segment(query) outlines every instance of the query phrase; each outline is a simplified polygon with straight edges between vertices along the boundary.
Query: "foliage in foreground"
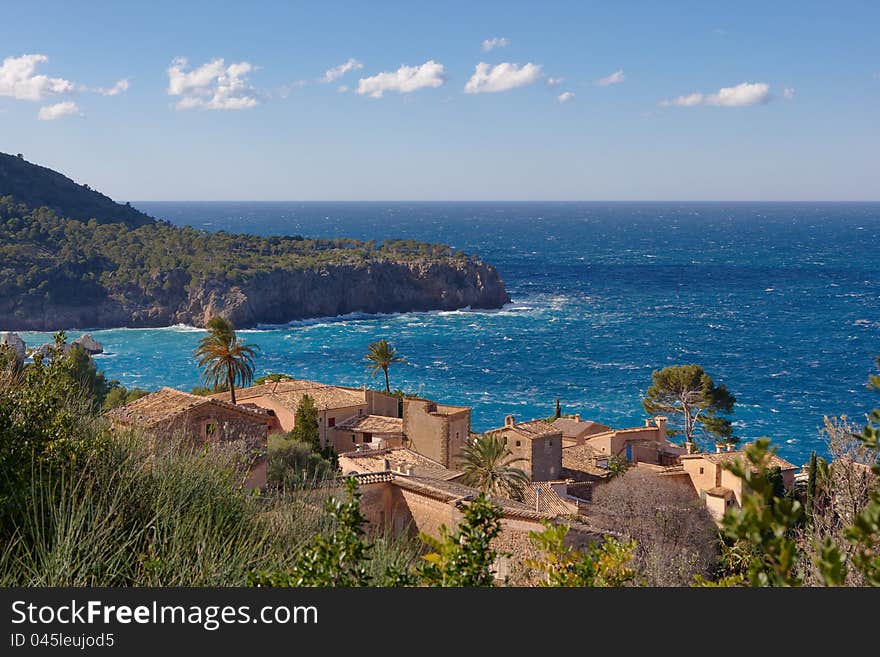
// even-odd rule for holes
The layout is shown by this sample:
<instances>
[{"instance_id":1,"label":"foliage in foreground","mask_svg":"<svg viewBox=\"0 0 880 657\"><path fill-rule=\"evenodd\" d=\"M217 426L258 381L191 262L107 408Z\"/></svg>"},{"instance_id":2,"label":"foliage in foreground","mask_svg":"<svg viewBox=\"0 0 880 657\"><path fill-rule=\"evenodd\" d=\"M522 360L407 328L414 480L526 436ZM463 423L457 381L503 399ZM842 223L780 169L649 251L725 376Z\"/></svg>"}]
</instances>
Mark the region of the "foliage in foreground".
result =
<instances>
[{"instance_id":1,"label":"foliage in foreground","mask_svg":"<svg viewBox=\"0 0 880 657\"><path fill-rule=\"evenodd\" d=\"M419 570L420 580L427 585L449 587L478 587L493 586L495 582L492 568L498 555L491 544L501 531L501 510L490 502L483 494L463 507L463 520L455 532L450 532L445 526L441 526L441 535L438 539L422 534L421 538L435 551L425 556L425 562Z\"/></svg>"},{"instance_id":2,"label":"foliage in foreground","mask_svg":"<svg viewBox=\"0 0 880 657\"><path fill-rule=\"evenodd\" d=\"M530 537L542 554L542 558L529 560L528 565L544 575L539 585L551 587L617 587L636 582L637 572L631 565L636 547L636 541L621 541L608 535L601 543L589 545L585 550L579 550L567 545L565 540L570 530L570 525L554 525L545 522L545 529L541 532L530 532Z\"/></svg>"}]
</instances>

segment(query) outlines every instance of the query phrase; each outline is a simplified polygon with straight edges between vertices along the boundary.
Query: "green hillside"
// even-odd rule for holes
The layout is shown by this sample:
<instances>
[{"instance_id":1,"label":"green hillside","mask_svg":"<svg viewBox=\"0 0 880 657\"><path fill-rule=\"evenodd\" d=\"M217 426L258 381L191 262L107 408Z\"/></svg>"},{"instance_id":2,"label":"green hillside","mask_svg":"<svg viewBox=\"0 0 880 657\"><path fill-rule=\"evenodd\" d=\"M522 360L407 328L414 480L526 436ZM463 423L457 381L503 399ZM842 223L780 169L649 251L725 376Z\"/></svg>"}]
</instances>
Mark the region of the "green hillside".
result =
<instances>
[{"instance_id":1,"label":"green hillside","mask_svg":"<svg viewBox=\"0 0 880 657\"><path fill-rule=\"evenodd\" d=\"M29 162L20 156L0 153L0 197L11 196L18 202L33 208L48 207L61 216L86 222L93 218L100 224L123 223L130 227L135 227L153 223L152 218L130 206L118 203L85 185L81 185L55 171Z\"/></svg>"}]
</instances>

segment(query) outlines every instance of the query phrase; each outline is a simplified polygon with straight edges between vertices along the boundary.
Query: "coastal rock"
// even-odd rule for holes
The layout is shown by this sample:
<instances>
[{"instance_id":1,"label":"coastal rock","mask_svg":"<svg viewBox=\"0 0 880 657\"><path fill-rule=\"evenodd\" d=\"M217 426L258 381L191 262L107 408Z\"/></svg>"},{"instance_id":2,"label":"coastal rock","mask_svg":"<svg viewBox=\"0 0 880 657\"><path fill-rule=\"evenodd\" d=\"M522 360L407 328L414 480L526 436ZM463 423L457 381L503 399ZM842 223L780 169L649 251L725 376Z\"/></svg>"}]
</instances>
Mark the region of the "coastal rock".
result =
<instances>
[{"instance_id":1,"label":"coastal rock","mask_svg":"<svg viewBox=\"0 0 880 657\"><path fill-rule=\"evenodd\" d=\"M70 343L79 345L87 352L91 355L101 354L104 351L102 345L94 339L90 333L86 333L74 340Z\"/></svg>"},{"instance_id":2,"label":"coastal rock","mask_svg":"<svg viewBox=\"0 0 880 657\"><path fill-rule=\"evenodd\" d=\"M32 356L40 355L45 358L50 357L53 349L53 344L46 343L32 350L30 354Z\"/></svg>"},{"instance_id":3,"label":"coastal rock","mask_svg":"<svg viewBox=\"0 0 880 657\"><path fill-rule=\"evenodd\" d=\"M245 280L195 280L180 271L157 272L150 294L131 288L88 305L64 306L59 304L29 309L27 315L5 312L0 303L0 325L21 330L47 331L83 327L158 327L179 324L202 326L216 314L229 318L239 329L264 324L282 324L296 320L356 313L384 313L463 309L497 309L510 302L503 280L493 266L473 258L457 260L384 260L359 264L342 264L302 270L274 270L257 274Z\"/></svg>"},{"instance_id":4,"label":"coastal rock","mask_svg":"<svg viewBox=\"0 0 880 657\"><path fill-rule=\"evenodd\" d=\"M18 334L11 332L5 332L0 337L0 345L4 345L10 347L15 354L18 361L23 362L26 356L26 345L22 338Z\"/></svg>"}]
</instances>

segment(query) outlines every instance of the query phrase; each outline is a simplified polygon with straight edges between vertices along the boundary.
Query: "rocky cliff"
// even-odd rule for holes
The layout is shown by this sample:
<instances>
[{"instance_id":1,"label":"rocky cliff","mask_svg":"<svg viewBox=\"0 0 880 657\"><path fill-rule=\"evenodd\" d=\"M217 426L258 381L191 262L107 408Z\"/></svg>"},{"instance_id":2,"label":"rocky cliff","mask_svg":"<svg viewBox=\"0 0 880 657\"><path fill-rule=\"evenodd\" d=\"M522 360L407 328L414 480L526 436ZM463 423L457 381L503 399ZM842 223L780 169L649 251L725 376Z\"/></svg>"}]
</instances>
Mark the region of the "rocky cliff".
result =
<instances>
[{"instance_id":1,"label":"rocky cliff","mask_svg":"<svg viewBox=\"0 0 880 657\"><path fill-rule=\"evenodd\" d=\"M200 326L217 313L229 318L238 327L285 323L293 320L359 312L372 313L500 307L510 300L498 272L488 264L444 245L419 243L411 240L388 240L379 244L346 239L310 239L299 236L260 236L204 231L154 220L126 205L122 205L57 173L0 152L0 330L54 330L64 328L154 327L183 323Z\"/></svg>"},{"instance_id":2,"label":"rocky cliff","mask_svg":"<svg viewBox=\"0 0 880 657\"><path fill-rule=\"evenodd\" d=\"M0 325L3 329L48 331L66 328L158 327L179 324L202 326L216 313L228 318L238 327L243 328L266 324L280 324L299 319L341 315L355 312L380 313L479 308L499 308L510 301L503 282L494 267L479 261L462 259L448 262L416 261L383 261L358 265L338 265L303 271L276 271L258 275L245 283L211 280L196 282L180 276L160 274L163 284L176 279L176 284L164 287L161 295L138 294L110 295L87 305L59 303L32 305L24 311L13 312L0 301Z\"/></svg>"}]
</instances>

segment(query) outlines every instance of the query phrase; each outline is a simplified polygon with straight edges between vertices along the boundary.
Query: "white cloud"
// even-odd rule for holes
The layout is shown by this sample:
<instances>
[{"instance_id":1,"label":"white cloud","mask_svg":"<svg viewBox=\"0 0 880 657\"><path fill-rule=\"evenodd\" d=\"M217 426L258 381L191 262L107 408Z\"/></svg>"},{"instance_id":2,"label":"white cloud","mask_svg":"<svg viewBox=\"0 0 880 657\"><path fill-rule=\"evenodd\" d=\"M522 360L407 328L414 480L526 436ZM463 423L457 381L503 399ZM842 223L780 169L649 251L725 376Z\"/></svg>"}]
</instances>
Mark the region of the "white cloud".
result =
<instances>
[{"instance_id":1,"label":"white cloud","mask_svg":"<svg viewBox=\"0 0 880 657\"><path fill-rule=\"evenodd\" d=\"M198 108L217 110L235 110L253 107L259 104L254 91L248 84L247 77L255 68L248 62L233 63L227 66L222 58L218 58L190 71L185 70L188 64L186 58L176 58L167 70L169 80L168 95L181 97L175 108L180 110Z\"/></svg>"},{"instance_id":2,"label":"white cloud","mask_svg":"<svg viewBox=\"0 0 880 657\"><path fill-rule=\"evenodd\" d=\"M346 93L350 90L348 85L340 85L337 89L338 94L339 93Z\"/></svg>"},{"instance_id":3,"label":"white cloud","mask_svg":"<svg viewBox=\"0 0 880 657\"><path fill-rule=\"evenodd\" d=\"M505 62L492 67L488 63L480 62L476 67L474 73L464 87L465 93L488 93L501 92L531 84L541 77L541 66L529 63L521 67L519 65Z\"/></svg>"},{"instance_id":4,"label":"white cloud","mask_svg":"<svg viewBox=\"0 0 880 657\"><path fill-rule=\"evenodd\" d=\"M329 83L334 81L343 76L347 73L353 70L358 70L363 68L363 64L359 61L353 58L349 58L345 63L326 70L322 78L324 82Z\"/></svg>"},{"instance_id":5,"label":"white cloud","mask_svg":"<svg viewBox=\"0 0 880 657\"><path fill-rule=\"evenodd\" d=\"M117 81L113 87L107 88L99 88L98 92L105 96L115 96L125 92L129 89L130 85L128 79L122 79Z\"/></svg>"},{"instance_id":6,"label":"white cloud","mask_svg":"<svg viewBox=\"0 0 880 657\"><path fill-rule=\"evenodd\" d=\"M445 84L444 65L430 60L419 66L402 66L395 72L383 72L373 76L360 79L356 92L360 95L368 95L373 98L381 98L386 91L396 91L402 94L409 93L424 88L436 88Z\"/></svg>"},{"instance_id":7,"label":"white cloud","mask_svg":"<svg viewBox=\"0 0 880 657\"><path fill-rule=\"evenodd\" d=\"M620 83L624 81L626 77L622 69L616 71L605 77L599 79L595 81L595 84L599 86L609 86Z\"/></svg>"},{"instance_id":8,"label":"white cloud","mask_svg":"<svg viewBox=\"0 0 880 657\"><path fill-rule=\"evenodd\" d=\"M66 101L52 105L41 107L37 116L41 120L48 121L79 113L79 109L75 103L71 101Z\"/></svg>"},{"instance_id":9,"label":"white cloud","mask_svg":"<svg viewBox=\"0 0 880 657\"><path fill-rule=\"evenodd\" d=\"M796 92L794 88L785 88L783 91L783 97L787 100L793 100L795 96Z\"/></svg>"},{"instance_id":10,"label":"white cloud","mask_svg":"<svg viewBox=\"0 0 880 657\"><path fill-rule=\"evenodd\" d=\"M769 102L772 98L769 85L765 83L743 83L730 87L723 88L713 94L705 95L699 92L669 100L660 101L660 106L670 106L691 107L701 105L721 107L745 107Z\"/></svg>"},{"instance_id":11,"label":"white cloud","mask_svg":"<svg viewBox=\"0 0 880 657\"><path fill-rule=\"evenodd\" d=\"M547 86L553 88L559 86L564 82L564 78L560 77L548 77L545 82Z\"/></svg>"},{"instance_id":12,"label":"white cloud","mask_svg":"<svg viewBox=\"0 0 880 657\"><path fill-rule=\"evenodd\" d=\"M765 83L742 83L733 87L722 88L717 93L707 96L705 100L705 104L723 107L743 107L767 102L771 99L769 86Z\"/></svg>"},{"instance_id":13,"label":"white cloud","mask_svg":"<svg viewBox=\"0 0 880 657\"><path fill-rule=\"evenodd\" d=\"M40 101L48 96L71 93L76 90L75 84L62 78L53 78L43 75L35 75L37 65L48 62L48 57L41 54L26 54L19 57L6 57L0 65L0 95L14 98L19 100Z\"/></svg>"},{"instance_id":14,"label":"white cloud","mask_svg":"<svg viewBox=\"0 0 880 657\"><path fill-rule=\"evenodd\" d=\"M566 103L574 99L575 95L573 92L566 91L557 96L557 101L562 104Z\"/></svg>"},{"instance_id":15,"label":"white cloud","mask_svg":"<svg viewBox=\"0 0 880 657\"><path fill-rule=\"evenodd\" d=\"M509 40L505 37L493 37L493 38L484 40L481 47L483 51L488 52L492 50L497 48L501 48L509 45Z\"/></svg>"},{"instance_id":16,"label":"white cloud","mask_svg":"<svg viewBox=\"0 0 880 657\"><path fill-rule=\"evenodd\" d=\"M680 96L671 100L664 100L660 102L660 106L670 106L691 107L702 104L704 98L702 93L696 92L686 96Z\"/></svg>"}]
</instances>

